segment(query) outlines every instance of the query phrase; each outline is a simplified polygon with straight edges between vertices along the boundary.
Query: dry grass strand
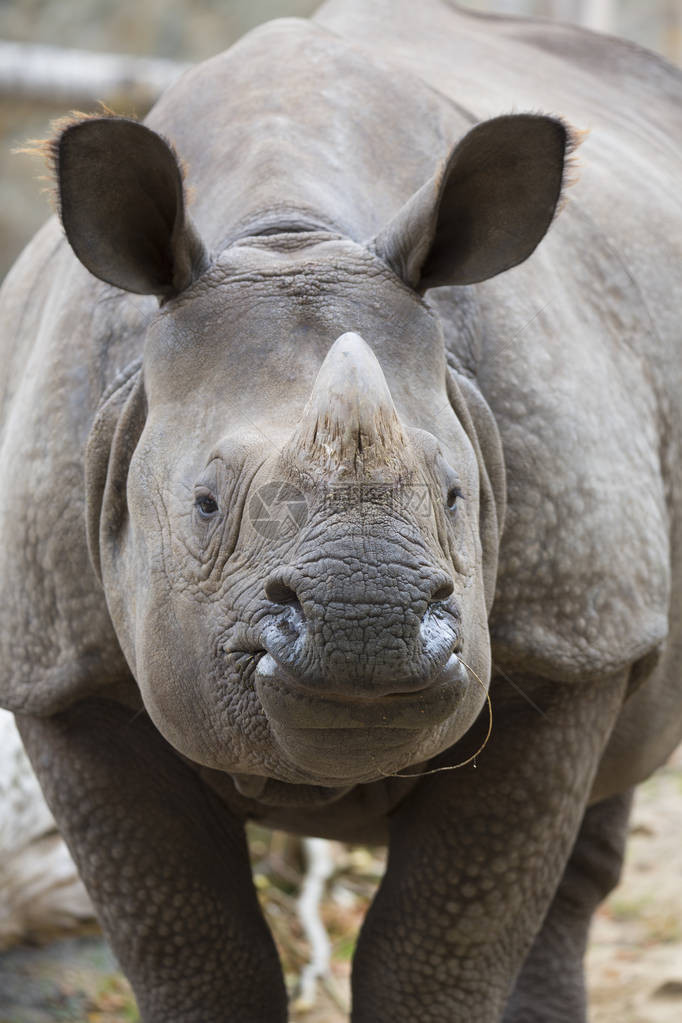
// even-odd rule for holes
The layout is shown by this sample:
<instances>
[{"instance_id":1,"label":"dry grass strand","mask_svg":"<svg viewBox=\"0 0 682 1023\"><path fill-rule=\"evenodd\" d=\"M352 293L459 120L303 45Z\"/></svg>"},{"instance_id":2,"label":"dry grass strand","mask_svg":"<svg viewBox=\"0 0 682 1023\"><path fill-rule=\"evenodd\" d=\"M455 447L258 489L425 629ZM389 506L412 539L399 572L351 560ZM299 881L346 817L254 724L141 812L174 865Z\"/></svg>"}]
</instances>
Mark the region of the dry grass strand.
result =
<instances>
[{"instance_id":1,"label":"dry grass strand","mask_svg":"<svg viewBox=\"0 0 682 1023\"><path fill-rule=\"evenodd\" d=\"M465 667L481 686L485 694L488 708L489 721L486 735L482 743L475 753L460 763L453 765L447 765L422 772L410 773L395 772L390 774L385 773L378 767L379 772L385 777L418 778L438 773L460 769L475 761L485 748L491 736L493 723L492 705L489 691L485 684L473 669L459 655L455 654L460 663Z\"/></svg>"}]
</instances>

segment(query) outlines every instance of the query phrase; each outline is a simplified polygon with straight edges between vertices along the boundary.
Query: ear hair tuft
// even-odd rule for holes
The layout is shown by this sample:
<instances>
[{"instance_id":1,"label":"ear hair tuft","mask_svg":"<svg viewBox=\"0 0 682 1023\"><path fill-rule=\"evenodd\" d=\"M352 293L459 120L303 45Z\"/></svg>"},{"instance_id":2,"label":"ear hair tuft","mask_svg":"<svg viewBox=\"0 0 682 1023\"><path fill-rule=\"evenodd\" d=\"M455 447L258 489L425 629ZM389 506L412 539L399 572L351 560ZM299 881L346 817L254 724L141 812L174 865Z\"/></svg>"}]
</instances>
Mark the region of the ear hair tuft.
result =
<instances>
[{"instance_id":1,"label":"ear hair tuft","mask_svg":"<svg viewBox=\"0 0 682 1023\"><path fill-rule=\"evenodd\" d=\"M576 129L569 125L561 118L557 116L556 119L562 123L566 133L566 144L560 197L556 207L553 220L555 220L570 201L567 191L578 184L582 168L580 157L576 155L578 149L588 137L591 129Z\"/></svg>"},{"instance_id":2,"label":"ear hair tuft","mask_svg":"<svg viewBox=\"0 0 682 1023\"><path fill-rule=\"evenodd\" d=\"M48 183L41 191L48 196L52 208L62 220L58 183L59 169L59 147L61 138L66 131L79 124L92 120L99 120L103 118L138 121L135 115L119 114L108 106L104 101L99 101L99 110L88 113L76 110L50 121L51 134L47 138L37 139L27 139L24 144L12 149L12 155L26 155L40 158L47 166L48 174L39 175L37 180ZM193 190L187 188L187 164L177 153L172 143L165 136L161 136L175 157L180 169L183 186L184 200L187 206L191 205L194 198Z\"/></svg>"},{"instance_id":3,"label":"ear hair tuft","mask_svg":"<svg viewBox=\"0 0 682 1023\"><path fill-rule=\"evenodd\" d=\"M80 123L90 120L97 120L103 117L113 118L122 117L100 100L98 111L87 113L76 110L50 121L51 134L47 138L37 139L27 139L24 144L13 148L11 152L15 155L26 155L39 158L46 164L49 175L39 175L37 180L48 183L42 192L48 195L51 207L61 219L61 212L58 183L59 145L61 137L66 130ZM127 117L128 120L136 120L136 117Z\"/></svg>"}]
</instances>

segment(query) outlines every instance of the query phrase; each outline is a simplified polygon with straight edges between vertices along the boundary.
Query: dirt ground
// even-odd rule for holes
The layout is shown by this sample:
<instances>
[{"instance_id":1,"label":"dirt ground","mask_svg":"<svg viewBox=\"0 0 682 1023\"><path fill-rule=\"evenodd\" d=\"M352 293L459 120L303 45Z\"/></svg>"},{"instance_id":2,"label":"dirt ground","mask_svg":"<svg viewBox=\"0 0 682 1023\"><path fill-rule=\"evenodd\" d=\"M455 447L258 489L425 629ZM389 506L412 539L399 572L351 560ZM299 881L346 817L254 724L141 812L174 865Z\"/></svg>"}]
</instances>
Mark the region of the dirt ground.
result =
<instances>
[{"instance_id":1,"label":"dirt ground","mask_svg":"<svg viewBox=\"0 0 682 1023\"><path fill-rule=\"evenodd\" d=\"M682 1019L682 751L680 747L669 763L639 788L632 816L624 876L621 884L601 908L594 923L588 959L588 973L592 1005L592 1023L680 1023Z\"/></svg>"},{"instance_id":2,"label":"dirt ground","mask_svg":"<svg viewBox=\"0 0 682 1023\"><path fill-rule=\"evenodd\" d=\"M591 1023L680 1023L682 1019L682 747L670 762L638 790L623 881L600 910L593 928L587 965L592 1009ZM105 944L94 928L92 932L57 939L40 945L19 946L0 955L0 1023L134 1023L138 1018L130 991ZM382 870L382 861L363 848L335 849L336 867L322 911L333 946L333 977L318 994L314 1007L300 1006L292 994L292 1023L347 1023L348 983L354 938ZM256 884L281 952L287 981L292 991L308 950L295 916L295 901L302 868L297 859L299 850L284 837L256 831L251 836Z\"/></svg>"}]
</instances>

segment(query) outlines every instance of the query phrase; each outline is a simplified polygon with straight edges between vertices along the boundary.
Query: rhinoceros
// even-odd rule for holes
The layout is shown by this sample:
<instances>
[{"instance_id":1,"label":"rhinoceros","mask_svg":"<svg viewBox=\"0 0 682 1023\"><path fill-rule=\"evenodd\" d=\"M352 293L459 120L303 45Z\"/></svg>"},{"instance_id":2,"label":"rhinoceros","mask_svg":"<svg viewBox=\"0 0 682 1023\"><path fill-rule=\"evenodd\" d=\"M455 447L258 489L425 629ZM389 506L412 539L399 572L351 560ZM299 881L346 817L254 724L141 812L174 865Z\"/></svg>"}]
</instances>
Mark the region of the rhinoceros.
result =
<instances>
[{"instance_id":1,"label":"rhinoceros","mask_svg":"<svg viewBox=\"0 0 682 1023\"><path fill-rule=\"evenodd\" d=\"M676 71L640 48L567 26L467 13L442 0L331 0L310 20L276 20L181 77L142 123L106 112L62 123L49 144L60 214L36 236L9 276L1 296L3 389L1 485L2 705L14 712L37 775L148 1023L276 1023L288 1017L282 971L252 885L243 824L252 819L299 834L389 845L388 868L360 933L353 969L353 1023L578 1023L587 1014L581 964L591 914L619 877L631 789L664 761L680 739L681 367L679 340L680 201L676 183L681 90Z\"/></svg>"}]
</instances>

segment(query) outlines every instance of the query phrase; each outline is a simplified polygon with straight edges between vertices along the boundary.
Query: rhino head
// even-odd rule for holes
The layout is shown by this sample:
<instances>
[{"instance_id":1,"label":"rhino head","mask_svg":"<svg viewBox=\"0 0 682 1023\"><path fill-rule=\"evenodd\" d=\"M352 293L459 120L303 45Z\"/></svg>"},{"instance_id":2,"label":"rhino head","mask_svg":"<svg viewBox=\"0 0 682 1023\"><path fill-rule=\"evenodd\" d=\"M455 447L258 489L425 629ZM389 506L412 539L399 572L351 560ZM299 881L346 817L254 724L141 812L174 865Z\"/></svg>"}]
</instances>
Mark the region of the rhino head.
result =
<instances>
[{"instance_id":1,"label":"rhino head","mask_svg":"<svg viewBox=\"0 0 682 1023\"><path fill-rule=\"evenodd\" d=\"M504 493L490 482L489 459L501 460L494 424L482 441L446 365L442 327L422 295L430 287L481 281L525 259L545 234L559 198L568 133L560 121L521 114L482 123L467 133L441 168L371 241L361 243L311 220L252 223L217 254L208 254L187 212L181 171L170 145L148 127L120 118L85 119L66 128L53 145L62 218L69 243L90 273L124 291L158 296L161 305L148 321L141 367L102 403L87 452L87 511L92 559L101 574L113 623L148 712L160 731L183 756L243 779L257 777L334 787L366 782L427 760L455 743L473 725L486 697L467 666L486 682L491 672L487 615L492 602Z\"/></svg>"}]
</instances>

